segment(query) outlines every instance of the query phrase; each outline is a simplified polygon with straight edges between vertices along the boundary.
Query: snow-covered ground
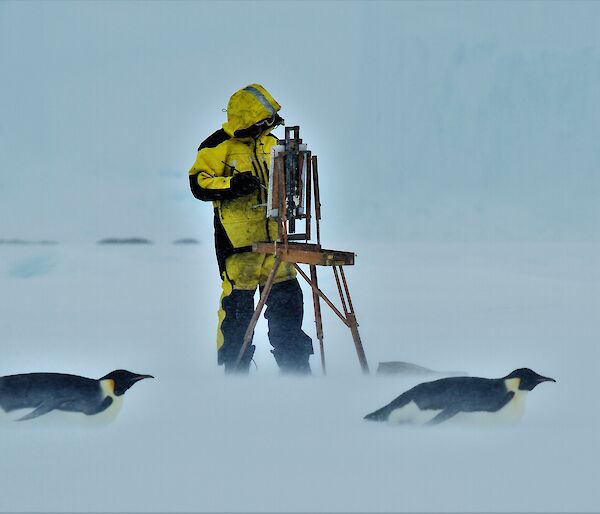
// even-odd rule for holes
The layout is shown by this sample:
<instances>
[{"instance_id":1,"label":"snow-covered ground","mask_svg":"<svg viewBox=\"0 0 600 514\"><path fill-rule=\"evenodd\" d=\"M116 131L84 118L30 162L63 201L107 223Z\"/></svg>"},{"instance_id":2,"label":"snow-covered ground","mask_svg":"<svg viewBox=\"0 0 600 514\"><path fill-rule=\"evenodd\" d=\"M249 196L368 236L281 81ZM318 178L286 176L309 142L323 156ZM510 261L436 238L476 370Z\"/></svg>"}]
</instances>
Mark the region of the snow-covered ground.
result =
<instances>
[{"instance_id":1,"label":"snow-covered ground","mask_svg":"<svg viewBox=\"0 0 600 514\"><path fill-rule=\"evenodd\" d=\"M104 246L66 243L53 246L0 246L0 336L3 346L0 375L46 370L98 377L117 367L157 376L128 390L123 411L113 424L103 429L29 429L22 424L0 432L1 510L10 511L324 511L599 511L600 497L597 493L600 429L598 374L600 330L600 243L422 244L365 245L357 249L357 266L347 272L363 340L372 369L379 361L404 360L439 370L453 370L496 378L524 365L558 380L532 391L522 424L512 429L443 428L403 429L362 421L363 415L384 404L418 381L419 377L362 376L348 330L326 310L324 315L328 376L321 376L317 355L313 359L314 376L308 379L279 377L269 349L263 320L256 331L257 367L248 378L225 378L216 364L214 336L219 284L211 243L199 245ZM311 304L305 287L306 309L305 330L314 336ZM324 289L333 295L335 286L325 268L319 278Z\"/></svg>"}]
</instances>

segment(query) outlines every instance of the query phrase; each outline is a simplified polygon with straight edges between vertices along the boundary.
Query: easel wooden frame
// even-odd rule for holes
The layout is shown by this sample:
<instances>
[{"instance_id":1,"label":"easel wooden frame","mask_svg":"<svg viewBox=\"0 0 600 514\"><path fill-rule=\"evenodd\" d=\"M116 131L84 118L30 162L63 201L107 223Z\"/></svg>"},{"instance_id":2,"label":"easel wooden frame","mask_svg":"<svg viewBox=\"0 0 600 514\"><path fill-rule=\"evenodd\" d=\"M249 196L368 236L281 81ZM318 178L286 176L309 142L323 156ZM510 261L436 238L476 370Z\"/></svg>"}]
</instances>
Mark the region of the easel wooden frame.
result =
<instances>
[{"instance_id":1,"label":"easel wooden frame","mask_svg":"<svg viewBox=\"0 0 600 514\"><path fill-rule=\"evenodd\" d=\"M298 171L305 165L305 175L301 171L296 178L297 184L297 194L304 206L303 210L294 212L286 202L286 180L290 180L290 170L284 159L290 159L289 152L283 152L274 158L270 184L273 207L277 208L278 242L260 242L253 244L252 252L274 255L274 265L268 276L259 300L244 336L243 343L234 367L238 367L253 336L254 330L271 291L277 271L282 262L292 263L300 276L310 285L312 292L317 338L319 343L322 371L326 375L323 328L320 301L323 300L346 326L350 329L361 368L364 374L369 374L369 367L359 333L357 320L343 266L354 265L355 253L321 248L320 233L321 207L319 189L317 156L299 148L302 141L299 137L299 126L285 127L285 140L280 142L293 149ZM340 311L318 286L317 266L332 266L342 307ZM301 234L293 233L296 219L305 219L305 232ZM310 243L313 212L313 199L317 243ZM308 264L310 277L300 268L299 264ZM305 176L305 183L300 179Z\"/></svg>"}]
</instances>

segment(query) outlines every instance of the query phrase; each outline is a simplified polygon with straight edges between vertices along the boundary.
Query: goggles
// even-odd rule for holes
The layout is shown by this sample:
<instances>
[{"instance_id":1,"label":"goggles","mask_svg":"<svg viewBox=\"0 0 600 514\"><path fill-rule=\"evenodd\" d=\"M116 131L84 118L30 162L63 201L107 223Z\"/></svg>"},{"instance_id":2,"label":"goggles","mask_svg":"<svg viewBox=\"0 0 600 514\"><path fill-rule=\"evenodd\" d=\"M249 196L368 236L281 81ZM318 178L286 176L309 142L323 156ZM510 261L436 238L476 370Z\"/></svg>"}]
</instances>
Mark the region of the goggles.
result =
<instances>
[{"instance_id":1,"label":"goggles","mask_svg":"<svg viewBox=\"0 0 600 514\"><path fill-rule=\"evenodd\" d=\"M254 124L258 127L271 127L275 125L279 125L283 120L276 114L274 114L274 115L268 118L264 119Z\"/></svg>"}]
</instances>

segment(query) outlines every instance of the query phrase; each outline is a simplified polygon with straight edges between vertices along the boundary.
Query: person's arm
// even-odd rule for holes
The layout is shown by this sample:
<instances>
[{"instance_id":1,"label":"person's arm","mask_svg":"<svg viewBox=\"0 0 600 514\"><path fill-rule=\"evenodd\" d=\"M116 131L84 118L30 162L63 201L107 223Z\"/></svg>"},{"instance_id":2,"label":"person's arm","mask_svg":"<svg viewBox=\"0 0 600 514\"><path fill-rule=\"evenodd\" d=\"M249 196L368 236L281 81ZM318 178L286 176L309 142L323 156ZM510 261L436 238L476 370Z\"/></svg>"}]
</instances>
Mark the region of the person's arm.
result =
<instances>
[{"instance_id":1,"label":"person's arm","mask_svg":"<svg viewBox=\"0 0 600 514\"><path fill-rule=\"evenodd\" d=\"M232 199L244 196L256 190L260 184L259 179L250 172L238 173L231 176L224 176L225 164L225 155L221 155L219 148L204 148L199 151L195 162L189 172L190 187L193 195L198 199L204 201L219 201Z\"/></svg>"}]
</instances>

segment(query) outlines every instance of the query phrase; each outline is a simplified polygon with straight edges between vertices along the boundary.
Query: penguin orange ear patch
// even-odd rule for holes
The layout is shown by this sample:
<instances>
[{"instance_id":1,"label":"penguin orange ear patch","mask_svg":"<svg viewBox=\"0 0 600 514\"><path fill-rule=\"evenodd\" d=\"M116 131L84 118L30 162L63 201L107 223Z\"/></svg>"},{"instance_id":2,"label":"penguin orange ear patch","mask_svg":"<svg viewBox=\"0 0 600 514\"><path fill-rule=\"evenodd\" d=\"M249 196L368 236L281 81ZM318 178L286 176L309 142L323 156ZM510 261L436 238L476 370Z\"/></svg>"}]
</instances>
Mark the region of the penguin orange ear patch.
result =
<instances>
[{"instance_id":1,"label":"penguin orange ear patch","mask_svg":"<svg viewBox=\"0 0 600 514\"><path fill-rule=\"evenodd\" d=\"M114 379L105 379L100 381L101 385L102 388L105 393L110 396L114 396L115 384L115 383Z\"/></svg>"},{"instance_id":2,"label":"penguin orange ear patch","mask_svg":"<svg viewBox=\"0 0 600 514\"><path fill-rule=\"evenodd\" d=\"M521 379L519 378L511 378L513 379L508 379L505 381L507 390L514 392L518 392L521 383Z\"/></svg>"}]
</instances>

